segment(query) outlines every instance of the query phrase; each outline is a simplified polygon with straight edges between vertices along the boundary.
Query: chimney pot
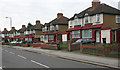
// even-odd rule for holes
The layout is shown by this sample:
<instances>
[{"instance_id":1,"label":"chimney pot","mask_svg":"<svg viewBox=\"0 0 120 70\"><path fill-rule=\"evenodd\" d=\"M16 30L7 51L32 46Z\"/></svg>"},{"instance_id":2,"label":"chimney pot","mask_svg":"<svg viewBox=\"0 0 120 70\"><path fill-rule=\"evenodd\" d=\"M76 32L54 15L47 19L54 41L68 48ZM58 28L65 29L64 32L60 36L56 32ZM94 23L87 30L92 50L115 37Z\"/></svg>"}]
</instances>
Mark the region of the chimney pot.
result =
<instances>
[{"instance_id":1,"label":"chimney pot","mask_svg":"<svg viewBox=\"0 0 120 70\"><path fill-rule=\"evenodd\" d=\"M15 29L15 27L12 27L12 29Z\"/></svg>"},{"instance_id":2,"label":"chimney pot","mask_svg":"<svg viewBox=\"0 0 120 70\"><path fill-rule=\"evenodd\" d=\"M57 18L63 17L63 14L62 13L58 13L57 16Z\"/></svg>"},{"instance_id":3,"label":"chimney pot","mask_svg":"<svg viewBox=\"0 0 120 70\"><path fill-rule=\"evenodd\" d=\"M8 29L6 28L4 28L4 31Z\"/></svg>"},{"instance_id":4,"label":"chimney pot","mask_svg":"<svg viewBox=\"0 0 120 70\"><path fill-rule=\"evenodd\" d=\"M24 25L22 25L22 28L26 28L26 26Z\"/></svg>"},{"instance_id":5,"label":"chimney pot","mask_svg":"<svg viewBox=\"0 0 120 70\"><path fill-rule=\"evenodd\" d=\"M93 0L92 3L92 7L94 7L100 4L100 1L98 0Z\"/></svg>"},{"instance_id":6,"label":"chimney pot","mask_svg":"<svg viewBox=\"0 0 120 70\"><path fill-rule=\"evenodd\" d=\"M36 24L40 24L40 20L36 20Z\"/></svg>"}]
</instances>

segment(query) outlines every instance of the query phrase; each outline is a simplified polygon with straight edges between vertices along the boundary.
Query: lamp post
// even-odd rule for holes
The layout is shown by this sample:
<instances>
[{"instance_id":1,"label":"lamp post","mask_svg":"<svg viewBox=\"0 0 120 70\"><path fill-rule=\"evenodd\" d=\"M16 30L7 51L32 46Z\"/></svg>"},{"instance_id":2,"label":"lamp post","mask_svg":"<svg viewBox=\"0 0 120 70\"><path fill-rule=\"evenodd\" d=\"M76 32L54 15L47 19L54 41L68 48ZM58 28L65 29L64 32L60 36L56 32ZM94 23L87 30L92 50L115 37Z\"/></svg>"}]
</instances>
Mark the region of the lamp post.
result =
<instances>
[{"instance_id":1,"label":"lamp post","mask_svg":"<svg viewBox=\"0 0 120 70\"><path fill-rule=\"evenodd\" d=\"M4 17L10 19L10 28L12 31L12 17ZM9 41L10 43L11 38Z\"/></svg>"},{"instance_id":2,"label":"lamp post","mask_svg":"<svg viewBox=\"0 0 120 70\"><path fill-rule=\"evenodd\" d=\"M10 27L12 30L12 17L5 17L8 18L10 19Z\"/></svg>"}]
</instances>

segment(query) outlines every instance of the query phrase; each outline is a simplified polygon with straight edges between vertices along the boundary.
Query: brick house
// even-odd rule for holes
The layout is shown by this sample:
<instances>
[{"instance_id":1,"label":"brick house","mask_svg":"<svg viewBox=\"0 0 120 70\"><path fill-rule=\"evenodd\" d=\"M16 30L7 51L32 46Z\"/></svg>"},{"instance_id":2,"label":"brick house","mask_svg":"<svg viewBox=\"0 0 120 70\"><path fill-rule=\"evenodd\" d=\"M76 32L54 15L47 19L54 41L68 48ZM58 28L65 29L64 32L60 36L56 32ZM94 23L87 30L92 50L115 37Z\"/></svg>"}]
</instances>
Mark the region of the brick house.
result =
<instances>
[{"instance_id":1,"label":"brick house","mask_svg":"<svg viewBox=\"0 0 120 70\"><path fill-rule=\"evenodd\" d=\"M6 27L5 29L4 27L4 30L0 33L2 33L1 37L2 35L2 40L4 43L6 38L9 42L10 41L9 32Z\"/></svg>"},{"instance_id":2,"label":"brick house","mask_svg":"<svg viewBox=\"0 0 120 70\"><path fill-rule=\"evenodd\" d=\"M25 32L24 30L24 35L25 41L34 41L39 42L40 40L40 36L42 32L42 26L43 26L38 19L37 21L36 19L36 24L33 26L29 28L26 28Z\"/></svg>"},{"instance_id":3,"label":"brick house","mask_svg":"<svg viewBox=\"0 0 120 70\"><path fill-rule=\"evenodd\" d=\"M26 30L26 26L24 25L22 25L22 28L16 31L14 38L16 38L16 42L18 40L24 40L24 31Z\"/></svg>"},{"instance_id":4,"label":"brick house","mask_svg":"<svg viewBox=\"0 0 120 70\"><path fill-rule=\"evenodd\" d=\"M42 33L43 32L41 36L42 37L42 41L47 42L56 42L58 40L62 41L62 34L68 27L68 18L64 16L63 15L62 13L58 13L57 16L58 17L54 19L48 23L45 23L42 29Z\"/></svg>"},{"instance_id":5,"label":"brick house","mask_svg":"<svg viewBox=\"0 0 120 70\"><path fill-rule=\"evenodd\" d=\"M9 32L10 41L16 41L17 40L15 36L16 36L17 31L14 26L13 28L12 26L12 28Z\"/></svg>"},{"instance_id":6,"label":"brick house","mask_svg":"<svg viewBox=\"0 0 120 70\"><path fill-rule=\"evenodd\" d=\"M96 39L94 40L98 43L114 43L112 42L120 43L120 34L119 36L120 32L120 10L119 10L108 5L103 3L101 4L99 0L93 0L92 3L92 7L90 7L77 14L73 14L75 15L69 19L69 23L68 28L65 33L62 34L63 40L62 40L63 42L69 40L75 40L83 38L85 38Z\"/></svg>"}]
</instances>

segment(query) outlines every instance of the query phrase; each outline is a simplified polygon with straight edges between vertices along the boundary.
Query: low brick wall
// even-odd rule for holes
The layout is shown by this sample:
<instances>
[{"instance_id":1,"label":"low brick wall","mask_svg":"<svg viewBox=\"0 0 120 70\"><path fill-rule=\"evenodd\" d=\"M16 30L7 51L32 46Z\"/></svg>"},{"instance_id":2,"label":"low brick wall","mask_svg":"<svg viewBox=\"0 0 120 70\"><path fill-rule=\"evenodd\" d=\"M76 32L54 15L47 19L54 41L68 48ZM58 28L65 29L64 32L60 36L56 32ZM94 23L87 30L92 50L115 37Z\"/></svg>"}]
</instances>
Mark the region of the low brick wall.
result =
<instances>
[{"instance_id":1,"label":"low brick wall","mask_svg":"<svg viewBox=\"0 0 120 70\"><path fill-rule=\"evenodd\" d=\"M120 47L102 47L104 46L99 47L94 45L80 45L80 52L82 53L93 54L98 55L109 56L116 57L120 58L120 53L119 55L120 51L120 49L119 51Z\"/></svg>"}]
</instances>

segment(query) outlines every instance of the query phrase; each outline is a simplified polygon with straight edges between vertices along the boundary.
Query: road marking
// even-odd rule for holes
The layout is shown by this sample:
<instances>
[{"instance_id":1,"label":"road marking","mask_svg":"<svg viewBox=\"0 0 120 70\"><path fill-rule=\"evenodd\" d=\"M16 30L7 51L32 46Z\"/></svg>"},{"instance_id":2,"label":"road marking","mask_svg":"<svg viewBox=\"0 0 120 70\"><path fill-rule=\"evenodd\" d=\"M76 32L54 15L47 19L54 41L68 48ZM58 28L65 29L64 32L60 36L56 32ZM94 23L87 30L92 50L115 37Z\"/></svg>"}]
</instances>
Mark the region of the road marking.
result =
<instances>
[{"instance_id":1,"label":"road marking","mask_svg":"<svg viewBox=\"0 0 120 70\"><path fill-rule=\"evenodd\" d=\"M2 70L2 67L0 67L1 70Z\"/></svg>"},{"instance_id":2,"label":"road marking","mask_svg":"<svg viewBox=\"0 0 120 70\"><path fill-rule=\"evenodd\" d=\"M7 50L4 51L9 52Z\"/></svg>"},{"instance_id":3,"label":"road marking","mask_svg":"<svg viewBox=\"0 0 120 70\"><path fill-rule=\"evenodd\" d=\"M33 60L30 61L36 64L40 65L46 68L51 68L46 65L40 63Z\"/></svg>"},{"instance_id":4,"label":"road marking","mask_svg":"<svg viewBox=\"0 0 120 70\"><path fill-rule=\"evenodd\" d=\"M24 59L26 59L26 57L20 55L16 55Z\"/></svg>"},{"instance_id":5,"label":"road marking","mask_svg":"<svg viewBox=\"0 0 120 70\"><path fill-rule=\"evenodd\" d=\"M16 53L10 52L8 53L14 54Z\"/></svg>"}]
</instances>

